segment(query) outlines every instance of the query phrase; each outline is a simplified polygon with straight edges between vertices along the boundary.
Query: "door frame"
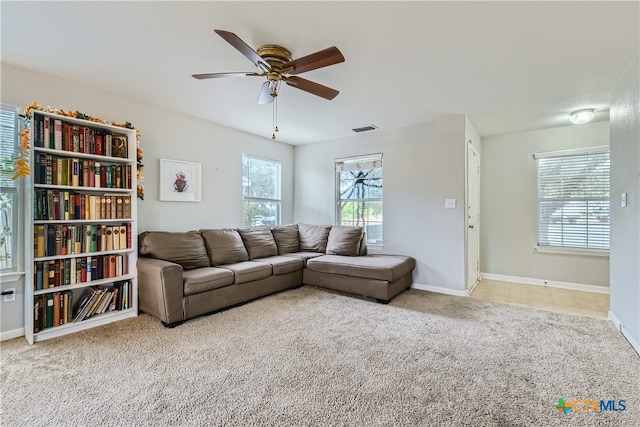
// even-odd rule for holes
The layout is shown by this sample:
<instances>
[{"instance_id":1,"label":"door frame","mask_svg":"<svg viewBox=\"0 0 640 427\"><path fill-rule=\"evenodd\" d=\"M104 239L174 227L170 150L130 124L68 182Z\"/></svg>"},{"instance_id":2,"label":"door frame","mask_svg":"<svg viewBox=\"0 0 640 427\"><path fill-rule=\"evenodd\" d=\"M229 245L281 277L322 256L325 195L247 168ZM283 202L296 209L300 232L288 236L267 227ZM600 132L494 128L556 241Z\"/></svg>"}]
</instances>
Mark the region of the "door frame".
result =
<instances>
[{"instance_id":1,"label":"door frame","mask_svg":"<svg viewBox=\"0 0 640 427\"><path fill-rule=\"evenodd\" d=\"M481 279L480 264L480 202L480 175L481 159L479 151L473 145L472 140L468 140L466 145L465 156L465 204L464 208L465 224L465 288L468 296ZM469 214L468 216L469 202L471 201L470 188L470 181L471 177L469 172L470 162L470 150L474 153L478 160L477 187L478 221L475 230L477 238L475 248L471 248L469 242ZM476 258L478 266L477 269L477 277L473 285L469 285L469 277L471 273L469 270L469 260L472 250L475 251Z\"/></svg>"}]
</instances>

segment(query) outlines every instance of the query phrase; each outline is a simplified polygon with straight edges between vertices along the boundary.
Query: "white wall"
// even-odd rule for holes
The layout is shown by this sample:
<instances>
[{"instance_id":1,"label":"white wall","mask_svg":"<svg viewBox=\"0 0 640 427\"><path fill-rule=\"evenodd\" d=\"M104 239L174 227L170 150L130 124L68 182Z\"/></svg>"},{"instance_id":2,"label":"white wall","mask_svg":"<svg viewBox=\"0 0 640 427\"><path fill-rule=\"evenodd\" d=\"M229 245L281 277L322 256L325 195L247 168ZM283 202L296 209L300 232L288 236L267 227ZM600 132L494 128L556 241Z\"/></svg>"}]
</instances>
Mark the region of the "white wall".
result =
<instances>
[{"instance_id":1,"label":"white wall","mask_svg":"<svg viewBox=\"0 0 640 427\"><path fill-rule=\"evenodd\" d=\"M609 286L609 259L605 257L543 253L536 252L537 236L537 174L535 161L532 157L533 153L593 146L609 145L609 122L596 122L583 125L577 125L527 132L516 133L482 138L481 195L481 271L485 273L553 281L602 286Z\"/></svg>"},{"instance_id":2,"label":"white wall","mask_svg":"<svg viewBox=\"0 0 640 427\"><path fill-rule=\"evenodd\" d=\"M293 146L228 128L96 89L82 86L66 80L33 72L2 63L1 68L1 102L23 108L35 100L41 105L68 110L73 110L119 122L129 121L141 131L144 152L145 200L138 203L139 231L152 230L183 231L201 228L236 227L241 225L242 153L278 160L282 163L282 217L285 224L293 221ZM158 162L161 157L200 163L202 167L202 203L159 202L157 185ZM18 323L23 325L23 292L20 291L16 302L2 304L2 331L6 331L5 325L14 329Z\"/></svg>"},{"instance_id":3,"label":"white wall","mask_svg":"<svg viewBox=\"0 0 640 427\"><path fill-rule=\"evenodd\" d=\"M633 59L612 92L610 116L611 120L611 166L612 224L611 247L611 314L617 323L622 325L623 332L640 354L640 134L640 52ZM621 196L623 192L627 193L628 207L621 207Z\"/></svg>"},{"instance_id":4,"label":"white wall","mask_svg":"<svg viewBox=\"0 0 640 427\"><path fill-rule=\"evenodd\" d=\"M334 162L335 158L383 152L384 183L383 210L383 232L384 246L381 251L369 249L370 253L409 254L418 260L413 279L414 284L444 288L455 293L465 293L465 218L464 211L465 189L465 117L461 115L442 115L425 124L394 130L380 130L332 141L295 147L294 221L315 224L335 224L335 183ZM444 198L454 198L458 201L455 209L444 209Z\"/></svg>"}]
</instances>

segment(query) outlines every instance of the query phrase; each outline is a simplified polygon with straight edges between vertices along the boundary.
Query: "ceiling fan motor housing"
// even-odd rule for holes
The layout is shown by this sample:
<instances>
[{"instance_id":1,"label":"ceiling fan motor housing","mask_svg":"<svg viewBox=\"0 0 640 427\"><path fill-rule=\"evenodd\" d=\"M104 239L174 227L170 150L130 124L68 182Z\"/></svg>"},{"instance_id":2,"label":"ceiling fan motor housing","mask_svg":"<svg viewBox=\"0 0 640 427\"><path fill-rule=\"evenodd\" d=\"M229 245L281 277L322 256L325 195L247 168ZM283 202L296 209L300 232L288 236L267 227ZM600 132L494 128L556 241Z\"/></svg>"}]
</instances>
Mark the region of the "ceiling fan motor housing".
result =
<instances>
[{"instance_id":1,"label":"ceiling fan motor housing","mask_svg":"<svg viewBox=\"0 0 640 427\"><path fill-rule=\"evenodd\" d=\"M259 47L256 51L261 57L267 61L272 68L272 72L279 74L283 74L283 64L291 61L292 57L290 51L283 47L278 45L272 44L266 44Z\"/></svg>"}]
</instances>

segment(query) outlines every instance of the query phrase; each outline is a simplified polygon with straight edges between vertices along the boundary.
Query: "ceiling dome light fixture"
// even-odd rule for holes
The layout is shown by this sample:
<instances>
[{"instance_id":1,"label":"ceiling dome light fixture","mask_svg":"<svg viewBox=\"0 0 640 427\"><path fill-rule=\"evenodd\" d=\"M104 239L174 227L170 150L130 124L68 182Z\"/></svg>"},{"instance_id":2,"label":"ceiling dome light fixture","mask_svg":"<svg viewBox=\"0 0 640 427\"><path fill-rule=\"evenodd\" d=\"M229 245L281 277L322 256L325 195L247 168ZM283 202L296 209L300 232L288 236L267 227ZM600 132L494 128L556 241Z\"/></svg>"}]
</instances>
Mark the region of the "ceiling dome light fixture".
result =
<instances>
[{"instance_id":1,"label":"ceiling dome light fixture","mask_svg":"<svg viewBox=\"0 0 640 427\"><path fill-rule=\"evenodd\" d=\"M572 112L570 115L570 121L574 124L584 124L590 122L594 117L594 109L583 109Z\"/></svg>"}]
</instances>

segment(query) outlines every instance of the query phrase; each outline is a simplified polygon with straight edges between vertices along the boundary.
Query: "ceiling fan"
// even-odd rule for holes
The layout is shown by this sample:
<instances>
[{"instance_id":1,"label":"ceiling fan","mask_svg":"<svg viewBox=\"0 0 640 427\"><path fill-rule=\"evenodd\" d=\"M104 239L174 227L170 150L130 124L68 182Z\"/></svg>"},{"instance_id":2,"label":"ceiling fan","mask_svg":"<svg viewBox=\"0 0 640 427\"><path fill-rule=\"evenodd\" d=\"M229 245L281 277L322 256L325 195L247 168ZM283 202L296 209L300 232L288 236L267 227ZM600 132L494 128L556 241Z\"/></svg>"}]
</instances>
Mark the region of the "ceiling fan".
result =
<instances>
[{"instance_id":1,"label":"ceiling fan","mask_svg":"<svg viewBox=\"0 0 640 427\"><path fill-rule=\"evenodd\" d=\"M263 83L258 100L258 104L265 104L272 103L278 94L280 83L284 82L288 85L320 97L330 100L336 97L340 91L297 76L298 74L346 61L344 57L338 48L334 46L294 60L288 50L281 46L273 44L265 44L254 50L235 34L224 30L214 29L215 33L219 35L251 61L258 68L259 72L237 72L192 74L195 79L203 79L237 77L266 77L267 80Z\"/></svg>"}]
</instances>

